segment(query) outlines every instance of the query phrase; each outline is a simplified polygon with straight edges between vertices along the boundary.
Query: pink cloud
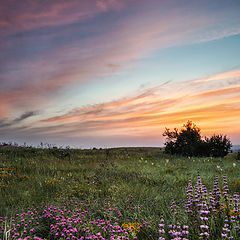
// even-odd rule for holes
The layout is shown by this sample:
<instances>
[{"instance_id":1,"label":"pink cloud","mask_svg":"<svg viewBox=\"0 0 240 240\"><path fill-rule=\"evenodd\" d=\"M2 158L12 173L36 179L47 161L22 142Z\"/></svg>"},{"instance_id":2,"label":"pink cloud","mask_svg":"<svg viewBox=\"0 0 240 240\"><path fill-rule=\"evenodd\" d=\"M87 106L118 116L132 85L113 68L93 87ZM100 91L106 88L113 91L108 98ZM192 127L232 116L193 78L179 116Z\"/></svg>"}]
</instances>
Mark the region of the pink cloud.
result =
<instances>
[{"instance_id":1,"label":"pink cloud","mask_svg":"<svg viewBox=\"0 0 240 240\"><path fill-rule=\"evenodd\" d=\"M180 127L189 119L194 121L202 130L202 135L210 135L214 133L222 133L239 140L240 135L235 133L240 132L239 120L240 112L240 87L237 83L227 86L220 87L204 82L198 82L196 87L195 80L184 83L186 91L182 90L182 83L169 83L164 85L142 90L139 94L114 101L96 105L77 108L67 113L33 122L28 126L23 127L20 134L58 138L92 139L91 138L101 139L126 138L126 139L137 138L139 142L143 142L146 136L150 139L161 139L161 135L165 127ZM210 84L208 90L203 90L201 86ZM197 88L198 92L193 92L189 95L190 91ZM176 92L182 93L176 97ZM219 81L226 81L220 77ZM21 97L19 94L15 97ZM6 103L11 100L7 99Z\"/></svg>"},{"instance_id":2,"label":"pink cloud","mask_svg":"<svg viewBox=\"0 0 240 240\"><path fill-rule=\"evenodd\" d=\"M234 78L239 78L240 76L240 71L233 71L229 72L223 73L208 77L203 79L197 80L194 82L207 82L219 80L223 79Z\"/></svg>"},{"instance_id":3,"label":"pink cloud","mask_svg":"<svg viewBox=\"0 0 240 240\"><path fill-rule=\"evenodd\" d=\"M122 8L128 1L104 0L101 1L97 0L90 1L86 0L77 1L75 0L70 0L66 1L62 0L42 1L39 0L35 1L27 1L29 0L19 1L15 0L15 1L6 0L0 7L0 24L3 28L0 33L5 34L14 32L18 32L48 26L55 26L64 24L68 24L79 21L83 21L96 15L102 12Z\"/></svg>"},{"instance_id":4,"label":"pink cloud","mask_svg":"<svg viewBox=\"0 0 240 240\"><path fill-rule=\"evenodd\" d=\"M1 93L1 105L0 110L3 114L8 115L26 107L33 108L40 108L57 102L57 92L74 83L82 84L86 82L95 81L103 76L111 76L125 68L133 66L137 60L147 57L155 50L161 48L201 41L196 36L203 31L210 32L205 29L219 21L220 17L201 15L195 17L195 11L185 14L184 9L168 11L166 15L166 2L162 2L159 8L145 10L149 2L142 1L131 9L131 14L114 23L113 27L103 34L94 35L90 41L82 41L78 38L63 44L44 53L40 53L38 57L34 59L6 62L7 66L17 66L19 70L14 75L16 82L13 87L9 87L7 90L3 89ZM226 96L227 91L210 93L202 83L230 78L235 78L239 76L239 72L225 73L190 83L185 86L176 84L177 88L173 92L170 85L163 88L150 89L142 95L136 97L96 106L89 110L77 109L76 112L46 120L44 124L64 123L73 129L77 127L81 129L81 125L71 126L78 121L83 122L88 128L83 127L84 133L89 129L99 129L102 125L105 132L109 125L114 128L123 129L127 132L135 126L139 129L145 127L149 129L165 120L164 124L169 121L179 122L192 115L185 109L182 113L181 117L174 121L174 113L178 114L179 109L190 107L187 101L194 101L198 104L203 102L203 97L199 94L211 95L219 101L219 96ZM3 27L2 35L49 26L57 26L82 21L103 12L122 8L123 1L108 0L104 1L47 1L47 5L40 1L5 1L12 4L4 4L0 6L0 23ZM223 33L217 33L214 37L228 36L231 32ZM172 97L168 96L168 91L172 91ZM159 89L163 90L159 99ZM184 98L183 94L191 96ZM168 119L165 112L169 113ZM230 104L232 99L228 97ZM238 93L233 90L234 94Z\"/></svg>"},{"instance_id":5,"label":"pink cloud","mask_svg":"<svg viewBox=\"0 0 240 240\"><path fill-rule=\"evenodd\" d=\"M108 11L110 9L118 9L118 10L122 8L124 4L124 1L114 0L97 0L96 4L98 8L99 8L103 11Z\"/></svg>"}]
</instances>

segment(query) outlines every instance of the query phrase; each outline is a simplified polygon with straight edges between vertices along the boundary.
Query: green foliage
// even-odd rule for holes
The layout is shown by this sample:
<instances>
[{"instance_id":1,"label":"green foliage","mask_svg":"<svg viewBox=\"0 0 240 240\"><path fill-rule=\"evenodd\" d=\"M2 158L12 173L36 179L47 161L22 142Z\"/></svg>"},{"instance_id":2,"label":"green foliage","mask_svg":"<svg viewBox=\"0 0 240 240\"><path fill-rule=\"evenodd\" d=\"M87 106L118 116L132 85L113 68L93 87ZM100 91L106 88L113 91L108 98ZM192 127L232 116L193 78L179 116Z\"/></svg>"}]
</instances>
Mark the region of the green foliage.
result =
<instances>
[{"instance_id":1,"label":"green foliage","mask_svg":"<svg viewBox=\"0 0 240 240\"><path fill-rule=\"evenodd\" d=\"M167 137L167 142L164 144L166 145L165 149L165 153L192 157L193 156L200 156L223 157L227 155L230 150L232 146L231 142L226 136L220 135L214 135L210 138L206 138L203 141L200 134L200 130L192 121L188 121L183 127L180 131L175 128L172 132L167 127L163 135L163 136Z\"/></svg>"},{"instance_id":2,"label":"green foliage","mask_svg":"<svg viewBox=\"0 0 240 240\"><path fill-rule=\"evenodd\" d=\"M161 149L157 148L124 148L105 150L89 150L69 149L70 158L59 153L54 154L48 149L31 149L31 151L26 148L12 148L12 151L0 147L0 197L1 201L0 208L0 217L17 208L23 208L50 203L54 203L57 199L62 198L69 199L75 197L84 199L89 198L97 198L107 194L113 196L121 202L124 202L126 195L132 194L138 199L148 199L159 204L165 205L165 201L170 201L172 193L181 198L182 192L186 185L189 177L196 177L198 169L204 179L211 181L216 174L225 173L231 176L233 182L237 181L239 166L238 164L235 168L231 166L236 160L235 158L210 160L210 158L206 158L202 159L194 158L189 159L165 155ZM219 168L215 168L218 164Z\"/></svg>"},{"instance_id":3,"label":"green foliage","mask_svg":"<svg viewBox=\"0 0 240 240\"><path fill-rule=\"evenodd\" d=\"M240 149L237 154L237 155L236 159L239 160L240 160Z\"/></svg>"},{"instance_id":4,"label":"green foliage","mask_svg":"<svg viewBox=\"0 0 240 240\"><path fill-rule=\"evenodd\" d=\"M172 156L164 154L161 148L126 148L86 150L72 149L67 150L68 155L62 154L62 150L17 148L10 147L0 147L0 217L10 217L20 209L26 209L30 207L49 205L56 205L57 201L62 200L77 199L101 203L101 200L107 196L111 197L110 205L114 200L114 205L107 208L119 209L125 220L131 222L136 222L143 218L149 224L137 234L140 239L157 239L155 235L159 230L157 224L162 217L167 220L166 224L174 221L174 217L169 206L172 200L179 202L185 200L185 190L189 178L196 179L198 172L202 177L203 181L208 189L212 189L212 183L217 174L220 178L224 175L229 176L229 188L231 192L239 191L239 176L240 166L234 157L224 159L220 158L211 159L210 157L202 158L192 158ZM51 239L47 237L49 231L48 227L50 222L40 221L40 225L37 230L42 238ZM99 203L95 205L91 205L92 211L98 217L103 218L106 212L99 212Z\"/></svg>"}]
</instances>

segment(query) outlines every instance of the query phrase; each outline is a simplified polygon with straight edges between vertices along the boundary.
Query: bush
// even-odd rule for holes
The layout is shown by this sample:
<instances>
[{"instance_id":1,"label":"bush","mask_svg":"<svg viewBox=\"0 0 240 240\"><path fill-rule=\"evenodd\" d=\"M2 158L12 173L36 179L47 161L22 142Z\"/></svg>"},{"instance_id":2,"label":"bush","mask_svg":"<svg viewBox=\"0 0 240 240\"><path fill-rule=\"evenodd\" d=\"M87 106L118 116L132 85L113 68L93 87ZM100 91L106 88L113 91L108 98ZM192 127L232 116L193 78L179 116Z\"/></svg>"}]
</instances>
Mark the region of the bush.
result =
<instances>
[{"instance_id":1,"label":"bush","mask_svg":"<svg viewBox=\"0 0 240 240\"><path fill-rule=\"evenodd\" d=\"M168 138L165 144L165 153L171 154L175 154L185 156L205 156L220 157L224 157L230 150L232 146L231 142L226 136L220 135L214 135L210 138L206 138L203 141L200 134L200 130L192 121L188 121L183 127L180 131L175 128L172 132L167 127L163 135Z\"/></svg>"},{"instance_id":2,"label":"bush","mask_svg":"<svg viewBox=\"0 0 240 240\"><path fill-rule=\"evenodd\" d=\"M208 146L209 154L210 156L215 157L223 157L227 155L230 150L232 146L231 142L230 141L226 136L220 135L213 135L210 139L206 138L205 140Z\"/></svg>"}]
</instances>

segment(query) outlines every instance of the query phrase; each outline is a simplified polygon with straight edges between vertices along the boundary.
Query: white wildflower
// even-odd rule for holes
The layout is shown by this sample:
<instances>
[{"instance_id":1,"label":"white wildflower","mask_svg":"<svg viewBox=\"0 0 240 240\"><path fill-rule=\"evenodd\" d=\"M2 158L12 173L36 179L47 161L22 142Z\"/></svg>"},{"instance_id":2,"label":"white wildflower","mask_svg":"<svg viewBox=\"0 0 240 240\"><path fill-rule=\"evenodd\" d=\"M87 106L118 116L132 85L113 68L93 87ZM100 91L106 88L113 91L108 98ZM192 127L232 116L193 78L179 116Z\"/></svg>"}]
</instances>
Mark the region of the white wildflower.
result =
<instances>
[{"instance_id":1,"label":"white wildflower","mask_svg":"<svg viewBox=\"0 0 240 240\"><path fill-rule=\"evenodd\" d=\"M218 165L216 166L217 170L222 171L222 168Z\"/></svg>"}]
</instances>

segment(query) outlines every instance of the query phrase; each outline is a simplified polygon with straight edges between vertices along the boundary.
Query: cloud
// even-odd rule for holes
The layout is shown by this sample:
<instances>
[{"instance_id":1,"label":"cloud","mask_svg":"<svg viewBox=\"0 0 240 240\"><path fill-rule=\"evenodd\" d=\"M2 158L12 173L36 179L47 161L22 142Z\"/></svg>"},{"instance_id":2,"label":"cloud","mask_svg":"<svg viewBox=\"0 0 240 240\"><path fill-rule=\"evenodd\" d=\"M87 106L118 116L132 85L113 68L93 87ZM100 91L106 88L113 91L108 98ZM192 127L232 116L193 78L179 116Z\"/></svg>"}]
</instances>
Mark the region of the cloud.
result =
<instances>
[{"instance_id":1,"label":"cloud","mask_svg":"<svg viewBox=\"0 0 240 240\"><path fill-rule=\"evenodd\" d=\"M108 11L110 9L121 9L123 6L123 2L125 1L113 0L97 0L96 4L98 8L102 10L103 11Z\"/></svg>"},{"instance_id":2,"label":"cloud","mask_svg":"<svg viewBox=\"0 0 240 240\"><path fill-rule=\"evenodd\" d=\"M78 1L73 0L67 1L53 1L5 1L0 7L0 22L3 27L0 31L3 40L0 44L1 49L0 64L0 79L1 83L0 96L1 103L0 110L1 114L6 116L20 109L24 109L29 105L31 109L49 106L58 103L59 91L63 92L75 87L79 88L86 83L99 81L120 74L125 70L137 65L139 60L150 56L154 50L178 45L200 42L199 34L204 32L209 35L214 32L214 38L232 35L231 30L236 27L236 24L230 27L228 33L212 29L208 26L215 26L222 22L228 21L230 15L235 16L231 8L224 8L224 15L220 7L214 16L204 13L204 6L188 5L193 10L187 13L185 8L177 5L170 8L167 1L160 2L151 0L151 4L144 1L118 1L114 0ZM116 11L114 15L105 13L107 12Z\"/></svg>"},{"instance_id":3,"label":"cloud","mask_svg":"<svg viewBox=\"0 0 240 240\"><path fill-rule=\"evenodd\" d=\"M31 112L26 112L22 114L22 115L17 118L16 118L11 121L5 121L1 120L0 123L0 128L6 127L10 127L22 122L27 119L40 113L33 111L29 111Z\"/></svg>"},{"instance_id":4,"label":"cloud","mask_svg":"<svg viewBox=\"0 0 240 240\"><path fill-rule=\"evenodd\" d=\"M31 111L30 112L26 112L22 114L19 118L17 118L12 122L16 123L20 122L30 117L37 115L37 112Z\"/></svg>"},{"instance_id":5,"label":"cloud","mask_svg":"<svg viewBox=\"0 0 240 240\"><path fill-rule=\"evenodd\" d=\"M50 1L42 0L31 1L25 0L21 1L13 0L7 0L1 3L0 10L0 24L2 27L0 34L10 34L14 32L27 31L38 28L45 27L50 27L54 26L70 24L79 21L83 21L87 19L91 18L100 13L104 11L108 11L112 9L117 9L125 5L127 1L121 1L121 3L117 1L111 0L106 0L101 1L95 0L90 1L86 0L77 1L73 0L63 1L65 0L54 0Z\"/></svg>"},{"instance_id":6,"label":"cloud","mask_svg":"<svg viewBox=\"0 0 240 240\"><path fill-rule=\"evenodd\" d=\"M77 1L73 0L33 1L26 1L8 0L0 4L0 49L1 53L0 60L0 123L13 125L24 121L24 113L28 113L30 108L33 112L50 107L49 115L53 116L56 107L63 107L64 101L60 101L74 89L80 89L103 79L112 80L114 76L122 74L126 70L135 67L141 68L141 60L151 57L152 53L156 50L169 47L196 43L217 39L239 33L239 13L237 3L231 5L221 2L216 10L209 1L199 3L190 1L186 5L169 1L145 1L89 0ZM212 108L218 117L222 108L226 110L239 101L238 97L239 71L219 74L195 81L178 83L167 82L162 85L144 90L132 97L127 97L110 102L84 107L79 107L63 115L51 117L41 116L43 121L33 122L21 130L30 136L34 133L50 135L51 132L55 134L92 135L96 134L101 135L105 133L111 135L130 134L145 135L147 131L152 136L168 122L172 124L179 123L189 117L198 115L193 109L201 109L202 122L207 122L204 116L204 109L210 114ZM22 112L22 117L13 118ZM233 115L229 112L230 118L234 119ZM211 6L215 11L209 11ZM222 115L221 119L226 118Z\"/></svg>"},{"instance_id":7,"label":"cloud","mask_svg":"<svg viewBox=\"0 0 240 240\"><path fill-rule=\"evenodd\" d=\"M194 82L207 82L219 80L223 79L236 78L240 78L240 71L231 71L233 72L228 72L220 74L219 74L205 78L203 79L197 80Z\"/></svg>"},{"instance_id":8,"label":"cloud","mask_svg":"<svg viewBox=\"0 0 240 240\"><path fill-rule=\"evenodd\" d=\"M148 144L164 143L161 135L166 127L172 128L176 127L180 128L187 120L193 120L202 130L202 135L210 135L214 133L221 133L226 134L236 140L240 138L235 133L240 131L239 121L240 111L240 85L236 82L232 81L230 85L222 83L232 79L220 78L214 82L223 84L215 85L211 82L191 81L175 83L170 82L165 84L143 90L139 90L138 94L108 102L73 109L65 114L59 115L33 122L29 125L24 124L24 120L34 115L36 113L27 112L12 121L9 130L9 136L14 133L18 136L32 137L39 139L50 139L57 142L61 139L83 143L93 144L98 142L99 146L101 145L101 140L108 145L121 142L119 139L124 139L129 144L133 139L137 139L134 143L145 143L146 135ZM6 126L1 129L2 133L6 132ZM22 127L18 127L17 123L21 123Z\"/></svg>"},{"instance_id":9,"label":"cloud","mask_svg":"<svg viewBox=\"0 0 240 240\"><path fill-rule=\"evenodd\" d=\"M199 81L197 86L194 80L184 84L186 91L179 91L182 87L182 83L170 83L145 90L136 96L102 104L75 109L66 114L43 120L42 124L43 129L47 126L47 132L51 131L55 134L63 134L76 137L85 136L112 136L121 135L142 137L148 135L157 137L163 131L164 127L178 126L190 119L201 125L204 129L204 133L207 134L224 130L224 133L232 134L239 129L238 118L240 115L240 85L236 85L215 89L216 86L208 86L208 90L203 92L201 86L207 83ZM188 94L194 89L198 88L198 92ZM177 91L182 93L178 96L174 95ZM219 81L223 81L220 74Z\"/></svg>"}]
</instances>

